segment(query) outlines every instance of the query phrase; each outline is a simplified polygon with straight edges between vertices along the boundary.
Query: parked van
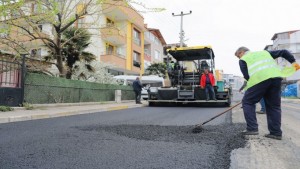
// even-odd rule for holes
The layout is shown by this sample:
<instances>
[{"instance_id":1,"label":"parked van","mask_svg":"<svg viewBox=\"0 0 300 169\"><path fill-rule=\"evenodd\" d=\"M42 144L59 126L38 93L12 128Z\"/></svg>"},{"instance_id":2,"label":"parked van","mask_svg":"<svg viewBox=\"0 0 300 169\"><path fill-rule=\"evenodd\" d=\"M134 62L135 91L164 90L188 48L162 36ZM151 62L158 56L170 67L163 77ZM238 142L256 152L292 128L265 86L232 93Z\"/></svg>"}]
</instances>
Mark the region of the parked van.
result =
<instances>
[{"instance_id":1,"label":"parked van","mask_svg":"<svg viewBox=\"0 0 300 169\"><path fill-rule=\"evenodd\" d=\"M141 98L145 100L149 99L148 98L148 89L151 87L160 87L164 86L164 79L161 77L154 75L151 75L147 76L141 76L140 80L143 86L141 94ZM136 81L136 77L138 77L139 76L129 75L117 75L119 76L115 76L112 78L116 79L119 84L124 85L130 85L130 87L135 79Z\"/></svg>"}]
</instances>

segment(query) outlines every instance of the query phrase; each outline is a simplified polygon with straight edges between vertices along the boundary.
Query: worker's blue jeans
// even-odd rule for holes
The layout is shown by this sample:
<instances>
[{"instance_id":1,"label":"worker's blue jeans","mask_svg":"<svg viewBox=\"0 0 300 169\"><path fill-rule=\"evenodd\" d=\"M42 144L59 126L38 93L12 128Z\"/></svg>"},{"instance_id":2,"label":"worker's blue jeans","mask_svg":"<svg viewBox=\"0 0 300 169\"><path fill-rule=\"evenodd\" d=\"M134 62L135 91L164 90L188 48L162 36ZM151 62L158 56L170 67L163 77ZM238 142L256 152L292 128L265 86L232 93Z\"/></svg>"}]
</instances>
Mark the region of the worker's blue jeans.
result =
<instances>
[{"instance_id":1,"label":"worker's blue jeans","mask_svg":"<svg viewBox=\"0 0 300 169\"><path fill-rule=\"evenodd\" d=\"M266 109L267 120L269 132L273 135L280 136L282 135L281 126L281 83L282 79L280 78L272 78L267 80L266 80L250 88L246 91L242 101L244 114L246 122L247 122L247 130L250 131L258 131L258 127L255 110L255 104L259 102L262 98L264 98Z\"/></svg>"},{"instance_id":2,"label":"worker's blue jeans","mask_svg":"<svg viewBox=\"0 0 300 169\"><path fill-rule=\"evenodd\" d=\"M261 111L264 112L266 111L265 103L263 98L259 101L261 106Z\"/></svg>"},{"instance_id":3,"label":"worker's blue jeans","mask_svg":"<svg viewBox=\"0 0 300 169\"><path fill-rule=\"evenodd\" d=\"M205 88L206 98L208 100L210 100L210 95L211 95L213 100L215 100L215 94L213 86L210 84L206 84Z\"/></svg>"},{"instance_id":4,"label":"worker's blue jeans","mask_svg":"<svg viewBox=\"0 0 300 169\"><path fill-rule=\"evenodd\" d=\"M264 99L263 98L258 102L260 102L261 108L260 112L261 111L262 112L266 112L266 109Z\"/></svg>"}]
</instances>

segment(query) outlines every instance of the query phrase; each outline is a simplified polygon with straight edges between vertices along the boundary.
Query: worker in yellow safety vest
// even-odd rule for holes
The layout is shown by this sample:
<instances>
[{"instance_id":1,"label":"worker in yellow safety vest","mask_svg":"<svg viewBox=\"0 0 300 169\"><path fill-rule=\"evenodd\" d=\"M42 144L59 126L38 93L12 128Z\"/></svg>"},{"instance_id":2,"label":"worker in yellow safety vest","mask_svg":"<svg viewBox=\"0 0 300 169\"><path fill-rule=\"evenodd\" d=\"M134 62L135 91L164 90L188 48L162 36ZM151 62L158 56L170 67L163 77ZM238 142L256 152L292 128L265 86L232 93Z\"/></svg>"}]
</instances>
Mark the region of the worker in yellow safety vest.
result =
<instances>
[{"instance_id":1,"label":"worker in yellow safety vest","mask_svg":"<svg viewBox=\"0 0 300 169\"><path fill-rule=\"evenodd\" d=\"M239 47L235 53L235 55L240 59L239 61L240 69L246 81L247 79L247 85L245 88L246 91L242 100L242 105L247 126L246 130L241 133L244 135L258 135L258 127L255 110L255 104L259 102L261 98L264 98L266 107L266 111L269 134L266 134L265 137L275 139L282 140L281 121L281 85L282 77L287 77L293 75L296 71L300 69L299 64L295 62L295 58L289 51L285 50L266 51L250 52L249 48L243 47ZM282 69L277 64L274 59L279 58L277 57L282 57L288 61L293 65L290 67L286 67Z\"/></svg>"}]
</instances>

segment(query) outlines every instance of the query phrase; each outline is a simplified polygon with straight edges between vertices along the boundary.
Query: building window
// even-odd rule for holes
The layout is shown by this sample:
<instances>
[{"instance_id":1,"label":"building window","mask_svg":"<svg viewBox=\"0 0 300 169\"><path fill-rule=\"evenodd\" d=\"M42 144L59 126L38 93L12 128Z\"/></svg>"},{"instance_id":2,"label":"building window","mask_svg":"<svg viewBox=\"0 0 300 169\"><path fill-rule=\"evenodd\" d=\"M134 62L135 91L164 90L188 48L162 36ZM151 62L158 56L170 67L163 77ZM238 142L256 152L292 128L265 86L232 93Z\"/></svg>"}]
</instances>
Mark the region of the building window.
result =
<instances>
[{"instance_id":1,"label":"building window","mask_svg":"<svg viewBox=\"0 0 300 169\"><path fill-rule=\"evenodd\" d=\"M149 58L151 54L150 53L149 49L144 48L144 52Z\"/></svg>"},{"instance_id":2,"label":"building window","mask_svg":"<svg viewBox=\"0 0 300 169\"><path fill-rule=\"evenodd\" d=\"M133 30L134 43L140 46L141 44L141 33L136 29Z\"/></svg>"},{"instance_id":3,"label":"building window","mask_svg":"<svg viewBox=\"0 0 300 169\"><path fill-rule=\"evenodd\" d=\"M114 26L114 21L110 20L112 19L107 18L106 21L106 26Z\"/></svg>"},{"instance_id":4,"label":"building window","mask_svg":"<svg viewBox=\"0 0 300 169\"><path fill-rule=\"evenodd\" d=\"M42 54L42 49L40 48L38 49L32 49L31 51L31 55L30 53L31 57L36 58L40 58Z\"/></svg>"},{"instance_id":5,"label":"building window","mask_svg":"<svg viewBox=\"0 0 300 169\"><path fill-rule=\"evenodd\" d=\"M43 27L43 25L38 25L38 27L42 33Z\"/></svg>"},{"instance_id":6,"label":"building window","mask_svg":"<svg viewBox=\"0 0 300 169\"><path fill-rule=\"evenodd\" d=\"M110 45L111 44L106 44L106 54L108 55L112 55L114 52L114 46Z\"/></svg>"},{"instance_id":7,"label":"building window","mask_svg":"<svg viewBox=\"0 0 300 169\"><path fill-rule=\"evenodd\" d=\"M136 67L140 67L140 63L141 65L140 61L141 63L140 59L141 61L140 57L140 53L139 53L135 51L133 53L133 65Z\"/></svg>"},{"instance_id":8,"label":"building window","mask_svg":"<svg viewBox=\"0 0 300 169\"><path fill-rule=\"evenodd\" d=\"M155 44L158 45L159 45L159 40L156 36L155 38Z\"/></svg>"},{"instance_id":9,"label":"building window","mask_svg":"<svg viewBox=\"0 0 300 169\"><path fill-rule=\"evenodd\" d=\"M156 60L159 60L160 58L160 52L157 50L155 50L155 56L154 56Z\"/></svg>"},{"instance_id":10,"label":"building window","mask_svg":"<svg viewBox=\"0 0 300 169\"><path fill-rule=\"evenodd\" d=\"M125 49L122 47L117 47L116 50L117 55L120 57L125 58L126 54L125 53Z\"/></svg>"}]
</instances>

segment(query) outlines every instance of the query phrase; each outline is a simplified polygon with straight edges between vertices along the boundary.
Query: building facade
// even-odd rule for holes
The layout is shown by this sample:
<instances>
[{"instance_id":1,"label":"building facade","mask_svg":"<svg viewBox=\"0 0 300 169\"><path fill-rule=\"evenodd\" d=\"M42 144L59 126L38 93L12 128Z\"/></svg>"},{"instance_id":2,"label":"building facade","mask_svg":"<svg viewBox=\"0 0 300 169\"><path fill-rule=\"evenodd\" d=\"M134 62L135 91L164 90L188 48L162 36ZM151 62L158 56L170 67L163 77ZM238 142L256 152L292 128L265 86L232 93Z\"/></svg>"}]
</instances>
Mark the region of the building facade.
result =
<instances>
[{"instance_id":1,"label":"building facade","mask_svg":"<svg viewBox=\"0 0 300 169\"><path fill-rule=\"evenodd\" d=\"M117 1L109 0L101 5L102 12L102 16L96 16L82 19L78 21L82 25L90 25L91 21L95 23L95 18L98 20L95 26L101 29L88 29L92 34L97 35L92 37L92 43L87 50L97 56L97 60L101 62L107 63L113 66L109 69L109 73L116 75L126 74L133 75L138 75L143 74L144 70L144 33L146 30L144 26L144 19L142 15L138 13L135 9L123 1Z\"/></svg>"},{"instance_id":2,"label":"building facade","mask_svg":"<svg viewBox=\"0 0 300 169\"><path fill-rule=\"evenodd\" d=\"M296 60L296 62L300 63L300 31L298 30L293 30L295 31L290 31L278 33L275 33L272 38L273 42L273 45L267 45L265 49L267 48L272 50L276 50L285 49L291 52L294 56ZM287 81L300 80L300 71L297 71L293 76L286 78ZM277 61L280 66L287 66L291 64L283 58L278 58Z\"/></svg>"},{"instance_id":3,"label":"building facade","mask_svg":"<svg viewBox=\"0 0 300 169\"><path fill-rule=\"evenodd\" d=\"M79 28L85 28L92 34L91 43L85 51L92 53L96 56L97 61L112 65L109 71L112 74L117 75L122 74L139 75L144 73L144 32L148 31L144 25L144 17L132 7L126 1L105 0L100 6L93 6L95 13L80 17L72 26ZM30 41L32 42L26 41L26 36L24 36L25 39L20 38L20 33L17 29L13 34L13 36L24 41L25 47L28 53L30 53L30 57L41 59L48 55L48 48L40 40ZM55 31L53 25L45 22L38 25L40 30L39 33L42 33L50 39L55 39L54 35ZM85 11L85 4L79 0L69 1L70 6L75 7L72 15L71 16ZM34 0L26 0L25 6L23 8L28 8L28 15L32 15L38 12L38 7ZM5 34L1 33L0 36L6 36ZM7 51L5 50L0 46L1 50ZM162 53L161 50L158 51Z\"/></svg>"},{"instance_id":4,"label":"building facade","mask_svg":"<svg viewBox=\"0 0 300 169\"><path fill-rule=\"evenodd\" d=\"M166 43L159 29L149 28L146 29L148 30L144 32L144 38L145 36L144 43L144 68L146 69L153 63L158 63L163 62L163 48L166 44Z\"/></svg>"}]
</instances>

